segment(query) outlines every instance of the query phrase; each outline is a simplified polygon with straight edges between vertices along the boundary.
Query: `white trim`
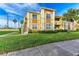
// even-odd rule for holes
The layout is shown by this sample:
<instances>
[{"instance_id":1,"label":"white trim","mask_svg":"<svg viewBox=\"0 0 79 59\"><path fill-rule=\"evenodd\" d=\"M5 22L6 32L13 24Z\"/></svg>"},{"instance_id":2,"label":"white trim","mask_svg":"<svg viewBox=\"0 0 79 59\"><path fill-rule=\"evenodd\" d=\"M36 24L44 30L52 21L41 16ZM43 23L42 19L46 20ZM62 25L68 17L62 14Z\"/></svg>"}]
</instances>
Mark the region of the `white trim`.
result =
<instances>
[{"instance_id":1,"label":"white trim","mask_svg":"<svg viewBox=\"0 0 79 59\"><path fill-rule=\"evenodd\" d=\"M43 7L39 8L41 9L45 9L53 11L56 11L54 9Z\"/></svg>"},{"instance_id":2,"label":"white trim","mask_svg":"<svg viewBox=\"0 0 79 59\"><path fill-rule=\"evenodd\" d=\"M29 26L30 28L29 21L30 21L29 12L27 12L27 33L29 30Z\"/></svg>"},{"instance_id":3,"label":"white trim","mask_svg":"<svg viewBox=\"0 0 79 59\"><path fill-rule=\"evenodd\" d=\"M64 20L62 23L62 28L64 31Z\"/></svg>"},{"instance_id":4,"label":"white trim","mask_svg":"<svg viewBox=\"0 0 79 59\"><path fill-rule=\"evenodd\" d=\"M46 23L46 26L46 27L45 29L48 30L51 30L51 25L51 24L50 23ZM48 28L50 29L47 29L47 27L50 27ZM48 26L47 25L50 25L50 26Z\"/></svg>"},{"instance_id":5,"label":"white trim","mask_svg":"<svg viewBox=\"0 0 79 59\"><path fill-rule=\"evenodd\" d=\"M37 25L37 23L32 23L32 30L38 30ZM36 27L36 29L33 28L33 25L37 26Z\"/></svg>"},{"instance_id":6,"label":"white trim","mask_svg":"<svg viewBox=\"0 0 79 59\"><path fill-rule=\"evenodd\" d=\"M66 28L68 31L68 21L66 21Z\"/></svg>"},{"instance_id":7,"label":"white trim","mask_svg":"<svg viewBox=\"0 0 79 59\"><path fill-rule=\"evenodd\" d=\"M63 21L62 25L62 29L65 30L66 28L66 21Z\"/></svg>"},{"instance_id":8,"label":"white trim","mask_svg":"<svg viewBox=\"0 0 79 59\"><path fill-rule=\"evenodd\" d=\"M75 30L76 26L75 28L76 21L74 21L74 26L73 27L75 31L76 29Z\"/></svg>"},{"instance_id":9,"label":"white trim","mask_svg":"<svg viewBox=\"0 0 79 59\"><path fill-rule=\"evenodd\" d=\"M54 32L55 28L55 12L53 10L52 17L53 23L52 26L53 24L52 29Z\"/></svg>"},{"instance_id":10,"label":"white trim","mask_svg":"<svg viewBox=\"0 0 79 59\"><path fill-rule=\"evenodd\" d=\"M44 9L41 9L41 29L43 32L44 28Z\"/></svg>"}]
</instances>

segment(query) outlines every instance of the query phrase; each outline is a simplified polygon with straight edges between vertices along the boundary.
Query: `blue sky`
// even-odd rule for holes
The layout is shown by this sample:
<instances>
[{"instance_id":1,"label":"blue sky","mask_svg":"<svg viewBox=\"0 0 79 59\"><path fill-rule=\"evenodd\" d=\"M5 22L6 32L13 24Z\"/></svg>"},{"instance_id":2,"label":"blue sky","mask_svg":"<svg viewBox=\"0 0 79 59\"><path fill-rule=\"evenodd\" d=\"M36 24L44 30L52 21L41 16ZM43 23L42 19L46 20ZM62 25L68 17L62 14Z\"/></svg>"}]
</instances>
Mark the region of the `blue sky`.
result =
<instances>
[{"instance_id":1,"label":"blue sky","mask_svg":"<svg viewBox=\"0 0 79 59\"><path fill-rule=\"evenodd\" d=\"M0 4L0 15L6 14L6 12L8 12L13 13L18 15L23 16L25 15L27 10L39 11L40 6L41 7L44 7L51 8L56 10L56 15L62 15L64 12L65 11L70 8L79 8L79 4L77 3L41 3L35 4L37 3L33 4L35 3L30 4L32 3L23 3L25 4L21 3L18 4L14 3L6 3L4 4ZM3 10L2 11L2 9L3 9ZM61 13L60 14L60 12L61 12Z\"/></svg>"},{"instance_id":2,"label":"blue sky","mask_svg":"<svg viewBox=\"0 0 79 59\"><path fill-rule=\"evenodd\" d=\"M40 6L44 7L42 6L49 8L55 9L56 11L56 15L59 16L63 14L65 12L70 8L79 8L79 4L75 3L46 3L44 4L40 4Z\"/></svg>"},{"instance_id":3,"label":"blue sky","mask_svg":"<svg viewBox=\"0 0 79 59\"><path fill-rule=\"evenodd\" d=\"M19 4L15 3L4 3L6 4L1 3L0 6L0 24L4 25L3 24L5 25L6 23L7 16L6 18L7 14L8 16L9 21L10 19L10 24L12 23L11 19L12 21L15 17L18 21L22 20L24 15L26 15L26 13L28 10L32 10L37 12L38 10L39 12L40 7L44 7L54 9L56 10L56 16L60 16L70 8L79 8L79 4L77 3L37 3L39 4L35 3L17 3ZM12 26L13 26L13 25L9 25ZM3 22L4 23L2 23L2 22ZM17 24L16 23L16 25L17 25Z\"/></svg>"}]
</instances>

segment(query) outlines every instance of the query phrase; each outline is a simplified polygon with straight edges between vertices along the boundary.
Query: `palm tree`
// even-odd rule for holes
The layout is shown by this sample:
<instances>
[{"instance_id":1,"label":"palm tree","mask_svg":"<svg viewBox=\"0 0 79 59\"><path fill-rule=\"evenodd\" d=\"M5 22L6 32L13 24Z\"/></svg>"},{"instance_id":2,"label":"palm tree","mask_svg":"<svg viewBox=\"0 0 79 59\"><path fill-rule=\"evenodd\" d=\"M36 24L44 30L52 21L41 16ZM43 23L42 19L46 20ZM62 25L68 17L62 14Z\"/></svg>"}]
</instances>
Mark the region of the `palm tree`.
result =
<instances>
[{"instance_id":1,"label":"palm tree","mask_svg":"<svg viewBox=\"0 0 79 59\"><path fill-rule=\"evenodd\" d=\"M71 9L73 8L69 9L68 10L67 12L63 14L63 19L67 21L74 21L79 19L79 9Z\"/></svg>"},{"instance_id":2,"label":"palm tree","mask_svg":"<svg viewBox=\"0 0 79 59\"><path fill-rule=\"evenodd\" d=\"M22 28L23 20L20 21L21 26Z\"/></svg>"},{"instance_id":3,"label":"palm tree","mask_svg":"<svg viewBox=\"0 0 79 59\"><path fill-rule=\"evenodd\" d=\"M69 21L69 15L66 13L64 13L63 16L63 20Z\"/></svg>"},{"instance_id":4,"label":"palm tree","mask_svg":"<svg viewBox=\"0 0 79 59\"><path fill-rule=\"evenodd\" d=\"M9 20L8 16L9 18L8 11L6 15L7 15L7 27L8 29Z\"/></svg>"},{"instance_id":5,"label":"palm tree","mask_svg":"<svg viewBox=\"0 0 79 59\"><path fill-rule=\"evenodd\" d=\"M79 21L79 9L76 10L76 15L77 15L75 19L78 21Z\"/></svg>"},{"instance_id":6,"label":"palm tree","mask_svg":"<svg viewBox=\"0 0 79 59\"><path fill-rule=\"evenodd\" d=\"M71 9L73 8L69 9L68 10L67 12L63 14L63 20L67 21L68 26L66 27L69 28L70 28L69 23L72 22L74 23L75 19L76 21L78 16L77 15L77 10L75 9Z\"/></svg>"},{"instance_id":7,"label":"palm tree","mask_svg":"<svg viewBox=\"0 0 79 59\"><path fill-rule=\"evenodd\" d=\"M13 20L15 27L16 29L16 25L17 21L18 20L14 19Z\"/></svg>"}]
</instances>

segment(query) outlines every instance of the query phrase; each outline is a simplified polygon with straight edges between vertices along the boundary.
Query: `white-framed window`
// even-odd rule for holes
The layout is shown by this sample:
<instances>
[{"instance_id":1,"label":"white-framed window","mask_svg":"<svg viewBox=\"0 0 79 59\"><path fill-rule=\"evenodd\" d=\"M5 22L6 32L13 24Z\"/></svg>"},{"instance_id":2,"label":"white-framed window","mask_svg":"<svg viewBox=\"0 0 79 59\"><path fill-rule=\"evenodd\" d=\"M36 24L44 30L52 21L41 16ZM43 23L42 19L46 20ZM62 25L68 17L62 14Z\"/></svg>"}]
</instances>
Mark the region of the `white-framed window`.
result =
<instances>
[{"instance_id":1,"label":"white-framed window","mask_svg":"<svg viewBox=\"0 0 79 59\"><path fill-rule=\"evenodd\" d=\"M32 24L32 29L35 30L37 29L37 24Z\"/></svg>"},{"instance_id":2,"label":"white-framed window","mask_svg":"<svg viewBox=\"0 0 79 59\"><path fill-rule=\"evenodd\" d=\"M50 24L46 24L46 29L49 30L50 30L51 27Z\"/></svg>"},{"instance_id":3,"label":"white-framed window","mask_svg":"<svg viewBox=\"0 0 79 59\"><path fill-rule=\"evenodd\" d=\"M47 20L51 19L51 14L46 13L46 18Z\"/></svg>"},{"instance_id":4,"label":"white-framed window","mask_svg":"<svg viewBox=\"0 0 79 59\"><path fill-rule=\"evenodd\" d=\"M36 19L37 19L37 14L32 14L33 20Z\"/></svg>"}]
</instances>

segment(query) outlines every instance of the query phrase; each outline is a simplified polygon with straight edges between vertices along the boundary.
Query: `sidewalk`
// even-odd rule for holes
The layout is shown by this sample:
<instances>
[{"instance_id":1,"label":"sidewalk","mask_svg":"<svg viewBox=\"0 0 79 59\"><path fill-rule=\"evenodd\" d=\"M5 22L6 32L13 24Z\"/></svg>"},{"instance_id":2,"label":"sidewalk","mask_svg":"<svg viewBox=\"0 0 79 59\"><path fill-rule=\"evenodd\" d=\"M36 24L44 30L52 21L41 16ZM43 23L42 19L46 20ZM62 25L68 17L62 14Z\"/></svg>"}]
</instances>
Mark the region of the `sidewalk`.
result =
<instances>
[{"instance_id":1,"label":"sidewalk","mask_svg":"<svg viewBox=\"0 0 79 59\"><path fill-rule=\"evenodd\" d=\"M18 34L16 35L16 32L13 32L11 33L0 35L0 37L4 37L10 35L8 36L13 36L15 33L15 36L17 36L22 34Z\"/></svg>"}]
</instances>

